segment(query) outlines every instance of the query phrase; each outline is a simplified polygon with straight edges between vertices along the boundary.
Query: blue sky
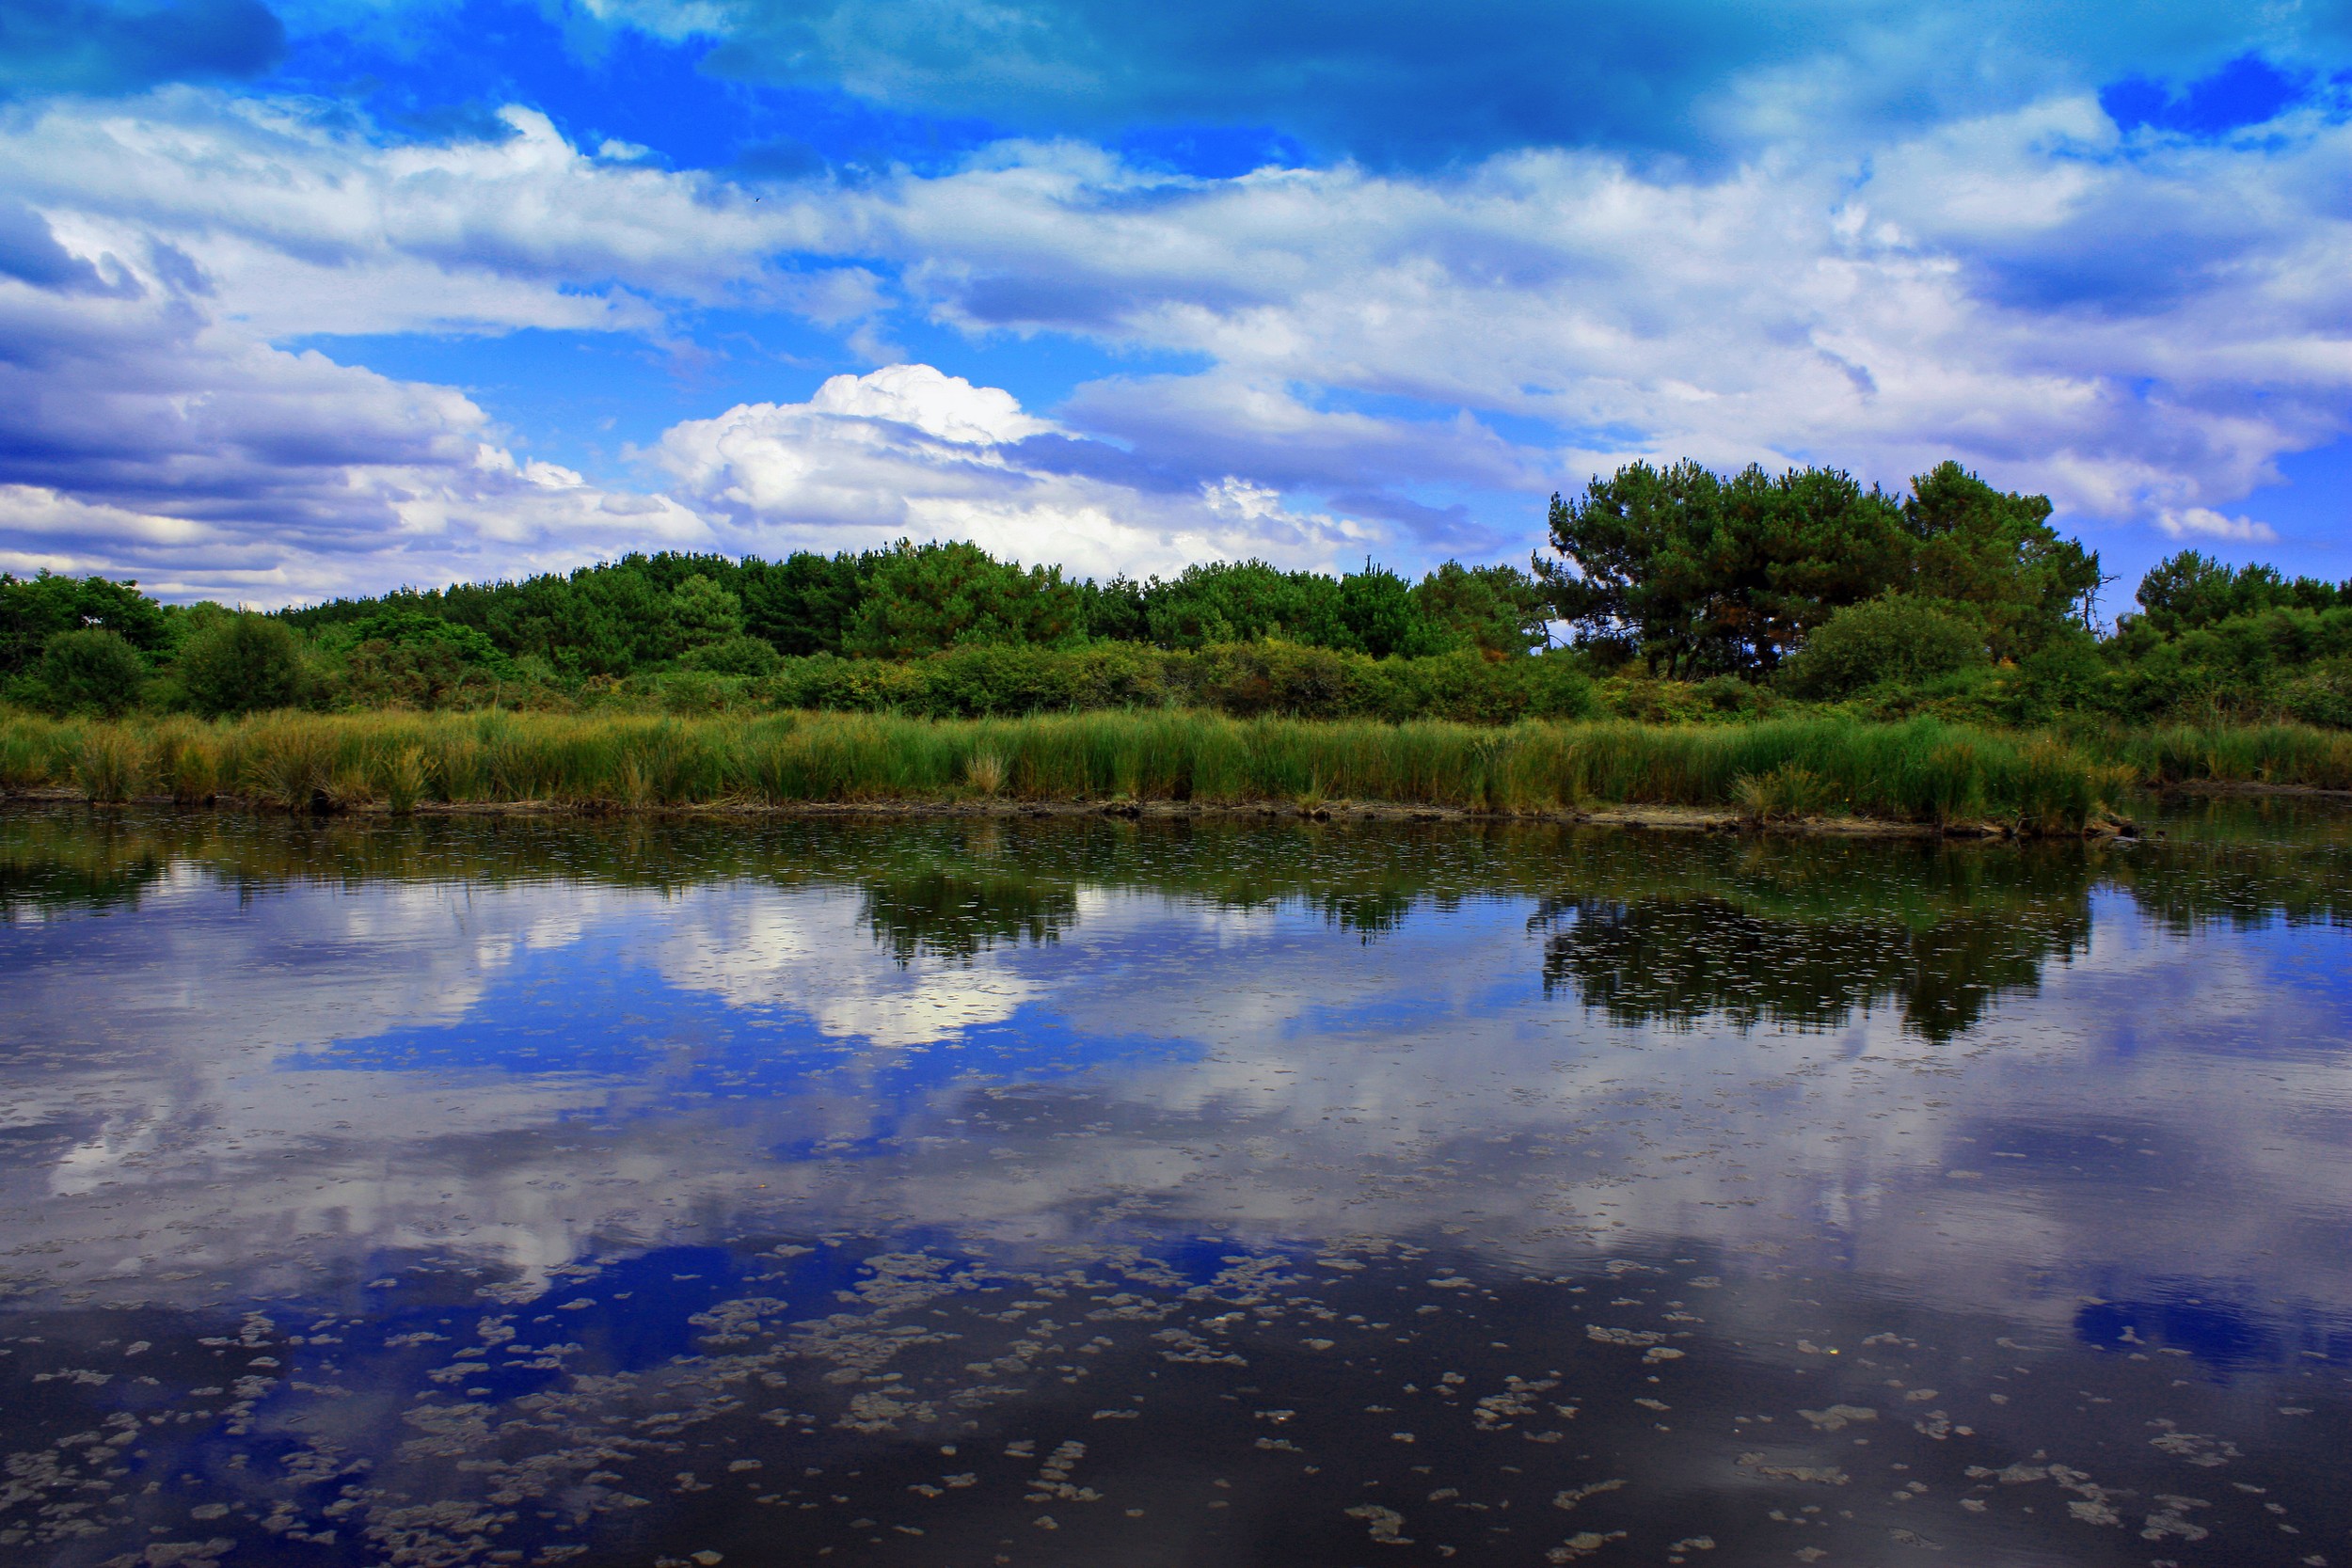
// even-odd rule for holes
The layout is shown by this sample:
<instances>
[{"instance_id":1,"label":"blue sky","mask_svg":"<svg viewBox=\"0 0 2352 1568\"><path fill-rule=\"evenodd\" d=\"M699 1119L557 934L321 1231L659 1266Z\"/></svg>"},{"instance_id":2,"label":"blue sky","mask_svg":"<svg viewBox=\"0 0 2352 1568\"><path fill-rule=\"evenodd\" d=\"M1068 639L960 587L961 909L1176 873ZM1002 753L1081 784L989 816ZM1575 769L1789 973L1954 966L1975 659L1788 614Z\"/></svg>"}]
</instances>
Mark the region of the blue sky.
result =
<instances>
[{"instance_id":1,"label":"blue sky","mask_svg":"<svg viewBox=\"0 0 2352 1568\"><path fill-rule=\"evenodd\" d=\"M1892 485L1950 455L2004 485L2046 493L2122 580L2181 546L2352 578L2344 495L2352 474L2352 8L1676 1L1116 5L1097 0L456 0L355 7L339 0L0 0L0 569L126 572L168 594L261 603L564 567L637 547L767 553L951 536L1093 575L1254 554L1299 566L1525 558L1550 494L1633 458L1835 464Z\"/></svg>"}]
</instances>

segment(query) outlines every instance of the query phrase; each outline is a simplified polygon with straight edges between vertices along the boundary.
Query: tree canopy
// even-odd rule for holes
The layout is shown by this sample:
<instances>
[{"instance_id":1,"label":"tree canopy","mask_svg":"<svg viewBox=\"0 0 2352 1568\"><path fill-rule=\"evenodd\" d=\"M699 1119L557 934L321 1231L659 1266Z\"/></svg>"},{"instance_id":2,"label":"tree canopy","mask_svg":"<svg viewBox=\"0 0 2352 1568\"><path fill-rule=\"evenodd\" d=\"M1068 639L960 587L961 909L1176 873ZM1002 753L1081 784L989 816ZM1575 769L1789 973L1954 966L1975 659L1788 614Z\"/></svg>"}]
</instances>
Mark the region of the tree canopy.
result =
<instances>
[{"instance_id":1,"label":"tree canopy","mask_svg":"<svg viewBox=\"0 0 2352 1568\"><path fill-rule=\"evenodd\" d=\"M2048 528L2049 500L2000 492L1949 461L1915 480L1900 499L1830 467L1793 468L1774 477L1755 465L1726 478L1687 460L1662 469L1639 462L1591 483L1577 499L1553 497L1548 524L1557 561L1537 557L1533 566L1581 642L1621 657L1639 657L1656 673L1688 678L1719 673L1768 675L1836 610L1892 592L1944 603L1980 624L1990 655L2007 658L2030 650L2069 619L2087 620L2100 580L2097 556Z\"/></svg>"}]
</instances>

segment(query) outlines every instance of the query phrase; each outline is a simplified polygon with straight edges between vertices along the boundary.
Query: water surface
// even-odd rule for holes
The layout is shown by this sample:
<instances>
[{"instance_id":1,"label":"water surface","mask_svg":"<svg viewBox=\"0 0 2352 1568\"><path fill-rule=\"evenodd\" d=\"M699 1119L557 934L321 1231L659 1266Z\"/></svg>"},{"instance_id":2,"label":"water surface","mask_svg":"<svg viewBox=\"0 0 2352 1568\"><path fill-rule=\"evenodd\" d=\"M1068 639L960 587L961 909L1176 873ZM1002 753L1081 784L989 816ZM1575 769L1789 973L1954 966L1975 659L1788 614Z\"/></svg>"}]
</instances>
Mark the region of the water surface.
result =
<instances>
[{"instance_id":1,"label":"water surface","mask_svg":"<svg viewBox=\"0 0 2352 1568\"><path fill-rule=\"evenodd\" d=\"M2142 845L1887 846L1533 829L1035 823L326 822L81 812L0 815L0 1557L38 1564L735 1564L2352 1563L2352 836L2342 815L2217 804L2169 815Z\"/></svg>"}]
</instances>

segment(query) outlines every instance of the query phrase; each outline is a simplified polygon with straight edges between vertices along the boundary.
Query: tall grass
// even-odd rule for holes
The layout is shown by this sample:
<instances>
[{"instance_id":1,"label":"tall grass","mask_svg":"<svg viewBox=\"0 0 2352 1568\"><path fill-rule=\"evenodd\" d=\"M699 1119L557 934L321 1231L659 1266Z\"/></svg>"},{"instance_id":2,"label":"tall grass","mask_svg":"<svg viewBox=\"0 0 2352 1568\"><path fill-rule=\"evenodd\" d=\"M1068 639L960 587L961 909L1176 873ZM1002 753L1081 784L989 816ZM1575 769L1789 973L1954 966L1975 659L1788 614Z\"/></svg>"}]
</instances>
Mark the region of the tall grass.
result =
<instances>
[{"instance_id":1,"label":"tall grass","mask_svg":"<svg viewBox=\"0 0 2352 1568\"><path fill-rule=\"evenodd\" d=\"M2125 767L2151 784L2257 784L2352 791L2352 733L2289 723L2257 725L2182 725L2120 735L2087 736L2086 747Z\"/></svg>"},{"instance_id":2,"label":"tall grass","mask_svg":"<svg viewBox=\"0 0 2352 1568\"><path fill-rule=\"evenodd\" d=\"M687 719L510 714L268 715L236 722L65 723L22 718L0 721L0 786L25 790L79 779L88 793L116 798L151 788L189 800L219 792L275 809L532 801L643 807L942 800L993 795L1032 801L1136 800L1226 804L1357 800L1511 813L1617 802L1736 808L1762 817L1837 812L1931 823L1988 817L2052 831L2080 828L2130 782L2125 770L2056 738L1972 730L1924 718L1895 725L1813 718L1717 727L1528 721L1503 730L1438 721L1239 720L1188 710L1140 710L958 721L835 713Z\"/></svg>"}]
</instances>

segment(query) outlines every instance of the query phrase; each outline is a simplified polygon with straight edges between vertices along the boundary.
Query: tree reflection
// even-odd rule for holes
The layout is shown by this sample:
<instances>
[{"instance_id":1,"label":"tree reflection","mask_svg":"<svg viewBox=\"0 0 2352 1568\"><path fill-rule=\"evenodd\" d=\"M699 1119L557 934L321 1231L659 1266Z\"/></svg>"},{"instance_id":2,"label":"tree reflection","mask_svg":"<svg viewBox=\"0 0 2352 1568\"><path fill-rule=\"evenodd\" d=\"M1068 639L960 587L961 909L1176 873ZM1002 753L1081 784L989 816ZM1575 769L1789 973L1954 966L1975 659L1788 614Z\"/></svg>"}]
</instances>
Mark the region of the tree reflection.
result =
<instances>
[{"instance_id":1,"label":"tree reflection","mask_svg":"<svg viewBox=\"0 0 2352 1568\"><path fill-rule=\"evenodd\" d=\"M1973 1027L1998 996L2035 990L2044 964L2086 949L2090 925L2087 901L1995 917L1961 913L1921 930L1898 922L1857 919L1802 921L1759 917L1721 897L1661 897L1626 901L1568 896L1544 899L1530 927L1549 930L1542 974L1548 994L1566 988L1618 1024L1662 1024L1686 1031L1707 1022L1814 1030L1842 1027L1857 1014L1892 1003L1908 1028L1939 1044Z\"/></svg>"},{"instance_id":2,"label":"tree reflection","mask_svg":"<svg viewBox=\"0 0 2352 1568\"><path fill-rule=\"evenodd\" d=\"M999 943L1051 943L1077 921L1077 898L1073 886L1043 883L1016 874L978 875L967 870L932 868L864 883L863 918L877 942L903 966L918 956L965 963Z\"/></svg>"}]
</instances>

